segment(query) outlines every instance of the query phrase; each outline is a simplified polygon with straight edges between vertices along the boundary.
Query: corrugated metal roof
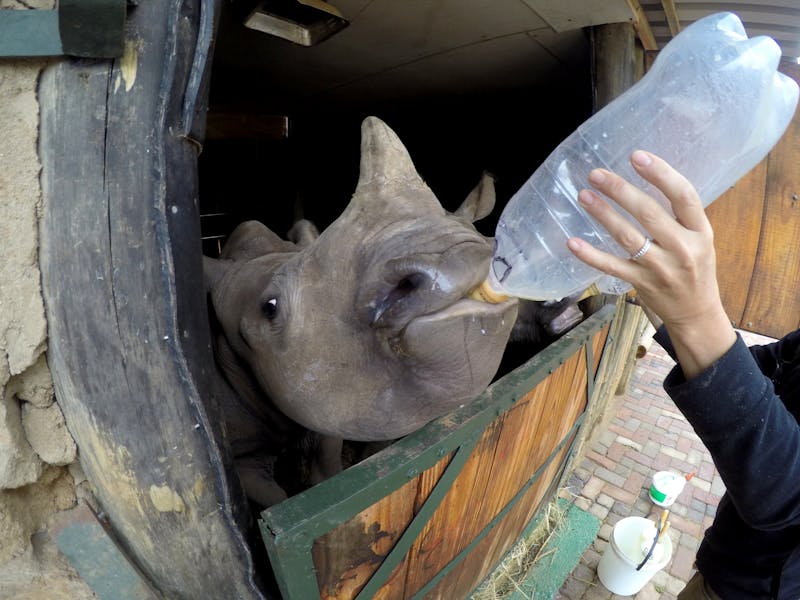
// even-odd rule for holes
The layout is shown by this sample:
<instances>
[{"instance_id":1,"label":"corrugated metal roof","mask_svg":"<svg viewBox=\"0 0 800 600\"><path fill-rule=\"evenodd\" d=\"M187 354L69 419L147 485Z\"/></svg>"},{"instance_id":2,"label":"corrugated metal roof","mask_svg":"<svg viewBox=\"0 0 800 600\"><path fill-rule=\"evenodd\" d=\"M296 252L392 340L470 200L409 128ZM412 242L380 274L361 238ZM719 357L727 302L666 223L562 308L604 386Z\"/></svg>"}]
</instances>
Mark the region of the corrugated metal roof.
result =
<instances>
[{"instance_id":1,"label":"corrugated metal roof","mask_svg":"<svg viewBox=\"0 0 800 600\"><path fill-rule=\"evenodd\" d=\"M707 15L715 12L728 11L736 13L741 19L749 36L767 35L776 40L781 47L783 56L796 59L800 56L800 0L772 0L740 2L705 0L686 0L672 1L663 0L656 2L641 2L641 7L653 33L656 42L660 48L672 38L668 17L673 9L681 28Z\"/></svg>"}]
</instances>

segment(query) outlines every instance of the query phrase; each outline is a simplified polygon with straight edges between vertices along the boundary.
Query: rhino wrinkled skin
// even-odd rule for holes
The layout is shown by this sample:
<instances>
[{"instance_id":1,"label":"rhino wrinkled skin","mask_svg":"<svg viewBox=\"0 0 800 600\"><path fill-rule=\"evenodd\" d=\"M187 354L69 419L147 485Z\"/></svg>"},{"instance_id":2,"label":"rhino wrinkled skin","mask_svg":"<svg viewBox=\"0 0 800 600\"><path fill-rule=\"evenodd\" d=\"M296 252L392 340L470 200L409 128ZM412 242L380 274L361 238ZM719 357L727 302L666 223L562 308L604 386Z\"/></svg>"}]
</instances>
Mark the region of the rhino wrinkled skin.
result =
<instances>
[{"instance_id":1,"label":"rhino wrinkled skin","mask_svg":"<svg viewBox=\"0 0 800 600\"><path fill-rule=\"evenodd\" d=\"M480 395L496 373L517 316L518 301L489 304L467 298L470 291L486 277L493 248L491 239L479 234L471 222L490 213L494 203L493 181L486 175L456 213L447 213L417 172L404 146L391 128L372 116L362 123L360 178L351 201L340 217L319 235L307 224L295 228L292 236L298 243L283 240L259 222L245 222L232 233L218 260L204 258L204 268L211 305L220 330L216 345L217 362L240 400L236 406L224 406L229 435L241 463L240 474L249 495L264 505L281 498L281 489L264 490L258 471L269 471L271 463L254 458L259 452L275 455L305 428L320 435L312 445L317 456L312 467L312 481L320 480L338 470L340 440L373 441L399 438Z\"/></svg>"}]
</instances>

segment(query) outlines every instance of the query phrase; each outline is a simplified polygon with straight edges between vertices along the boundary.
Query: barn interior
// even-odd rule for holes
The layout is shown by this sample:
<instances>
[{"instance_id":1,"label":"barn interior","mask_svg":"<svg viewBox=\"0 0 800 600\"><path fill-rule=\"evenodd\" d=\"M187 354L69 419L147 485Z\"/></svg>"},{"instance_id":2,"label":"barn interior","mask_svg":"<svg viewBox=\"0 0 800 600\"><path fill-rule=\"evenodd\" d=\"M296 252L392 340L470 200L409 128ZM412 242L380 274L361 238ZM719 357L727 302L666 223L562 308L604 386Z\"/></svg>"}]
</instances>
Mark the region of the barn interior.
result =
<instances>
[{"instance_id":1,"label":"barn interior","mask_svg":"<svg viewBox=\"0 0 800 600\"><path fill-rule=\"evenodd\" d=\"M306 46L245 26L248 16L265 5L238 1L224 3L213 63L207 140L200 161L204 251L213 254L232 227L245 219L256 218L283 236L297 218L308 218L323 229L341 213L353 192L358 178L360 123L369 114L382 118L403 139L418 170L446 209L454 211L487 170L496 176L498 208L478 229L491 236L501 207L563 137L591 113L590 47L587 30L578 29L557 33L524 2L397 2L348 0L335 3L350 24L314 46ZM293 4L323 17L328 13L293 1L275 3L274 11Z\"/></svg>"},{"instance_id":2,"label":"barn interior","mask_svg":"<svg viewBox=\"0 0 800 600\"><path fill-rule=\"evenodd\" d=\"M798 55L798 45L788 20L796 19L796 11L777 2L726 3L609 1L479 0L398 3L388 0L230 0L223 3L214 50L206 141L199 161L201 218L204 254L215 256L237 223L257 218L283 237L295 221L305 217L323 229L342 212L354 190L358 178L360 123L368 115L378 116L393 128L407 147L418 171L447 210L455 210L486 170L496 177L497 206L491 215L475 225L483 234L491 236L502 207L556 146L595 110L596 27L611 23L633 23L640 49L657 51L684 26L714 11L735 10L751 35L770 34L782 45L786 56Z\"/></svg>"}]
</instances>

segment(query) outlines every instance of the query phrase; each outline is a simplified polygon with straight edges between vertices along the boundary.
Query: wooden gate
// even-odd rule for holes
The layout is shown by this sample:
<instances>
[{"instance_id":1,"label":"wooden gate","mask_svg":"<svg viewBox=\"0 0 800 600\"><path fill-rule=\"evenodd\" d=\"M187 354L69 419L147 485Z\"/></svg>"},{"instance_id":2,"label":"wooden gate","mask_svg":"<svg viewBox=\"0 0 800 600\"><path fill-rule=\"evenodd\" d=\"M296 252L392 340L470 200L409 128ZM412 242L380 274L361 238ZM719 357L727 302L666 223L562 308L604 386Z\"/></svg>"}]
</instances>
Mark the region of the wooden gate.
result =
<instances>
[{"instance_id":1,"label":"wooden gate","mask_svg":"<svg viewBox=\"0 0 800 600\"><path fill-rule=\"evenodd\" d=\"M615 309L609 304L518 369L492 385L478 400L424 427L363 462L309 490L262 512L261 530L284 599L335 598L464 598L483 580L518 539L539 508L553 496L582 424Z\"/></svg>"}]
</instances>

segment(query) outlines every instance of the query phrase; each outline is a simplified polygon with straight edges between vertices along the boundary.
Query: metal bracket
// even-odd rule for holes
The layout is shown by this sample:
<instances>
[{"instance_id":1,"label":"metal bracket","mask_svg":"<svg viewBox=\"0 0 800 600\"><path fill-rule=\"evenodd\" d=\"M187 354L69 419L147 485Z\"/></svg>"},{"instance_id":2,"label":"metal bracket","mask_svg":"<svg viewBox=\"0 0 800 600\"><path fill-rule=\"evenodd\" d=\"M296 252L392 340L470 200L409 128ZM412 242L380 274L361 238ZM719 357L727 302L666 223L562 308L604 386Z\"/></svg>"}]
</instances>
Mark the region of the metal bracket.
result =
<instances>
[{"instance_id":1,"label":"metal bracket","mask_svg":"<svg viewBox=\"0 0 800 600\"><path fill-rule=\"evenodd\" d=\"M128 0L57 0L57 7L52 10L26 9L15 10L7 9L0 10L0 57L38 57L66 55L87 58L117 58L122 56L124 45L124 27Z\"/></svg>"}]
</instances>

